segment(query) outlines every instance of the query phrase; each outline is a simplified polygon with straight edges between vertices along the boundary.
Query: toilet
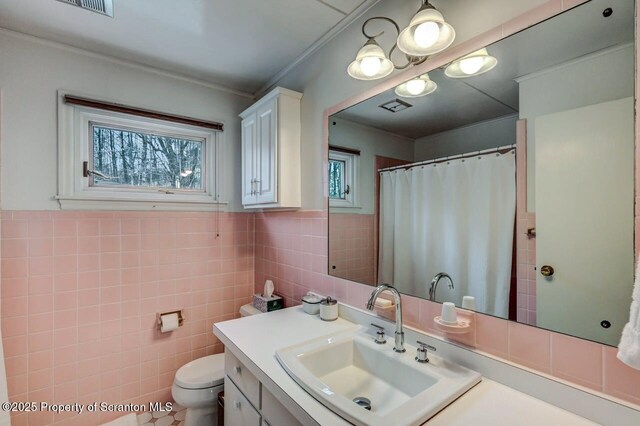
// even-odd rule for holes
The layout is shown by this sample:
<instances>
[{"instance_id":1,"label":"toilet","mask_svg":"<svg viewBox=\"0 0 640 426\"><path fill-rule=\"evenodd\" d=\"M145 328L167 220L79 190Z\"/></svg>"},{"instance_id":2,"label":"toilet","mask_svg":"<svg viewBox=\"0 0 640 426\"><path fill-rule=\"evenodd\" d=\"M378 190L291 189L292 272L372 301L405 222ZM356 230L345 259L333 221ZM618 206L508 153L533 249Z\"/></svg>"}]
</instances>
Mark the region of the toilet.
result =
<instances>
[{"instance_id":1,"label":"toilet","mask_svg":"<svg viewBox=\"0 0 640 426\"><path fill-rule=\"evenodd\" d=\"M216 354L194 360L184 365L177 370L171 390L174 401L186 409L185 426L217 426L218 411L217 396L224 388L224 354ZM240 315L244 317L263 313L247 303L240 308Z\"/></svg>"}]
</instances>

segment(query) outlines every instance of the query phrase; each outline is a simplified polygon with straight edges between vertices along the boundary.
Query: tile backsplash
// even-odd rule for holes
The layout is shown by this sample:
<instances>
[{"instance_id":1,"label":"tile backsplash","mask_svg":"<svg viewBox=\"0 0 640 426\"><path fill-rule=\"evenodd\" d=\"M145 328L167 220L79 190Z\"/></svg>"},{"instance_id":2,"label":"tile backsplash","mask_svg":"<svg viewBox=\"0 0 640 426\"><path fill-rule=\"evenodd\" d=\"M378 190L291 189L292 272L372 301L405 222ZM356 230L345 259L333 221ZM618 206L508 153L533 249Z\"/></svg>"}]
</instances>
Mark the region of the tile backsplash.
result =
<instances>
[{"instance_id":1,"label":"tile backsplash","mask_svg":"<svg viewBox=\"0 0 640 426\"><path fill-rule=\"evenodd\" d=\"M169 400L171 387L176 369L192 359L223 351L222 345L211 332L212 323L236 317L240 306L250 301L254 280L254 215L239 213L217 213L55 212L2 211L2 331L10 400L17 401L140 403ZM13 424L43 425L52 423L85 425L98 424L123 413L87 413L70 419L69 414L33 413L12 416ZM185 325L172 333L160 334L155 327L156 313L184 309Z\"/></svg>"},{"instance_id":2,"label":"tile backsplash","mask_svg":"<svg viewBox=\"0 0 640 426\"><path fill-rule=\"evenodd\" d=\"M331 226L329 230L329 267L333 276L338 276L343 278L365 283L375 283L374 271L376 267L374 245L375 223L375 216L368 214L355 214L331 213Z\"/></svg>"}]
</instances>

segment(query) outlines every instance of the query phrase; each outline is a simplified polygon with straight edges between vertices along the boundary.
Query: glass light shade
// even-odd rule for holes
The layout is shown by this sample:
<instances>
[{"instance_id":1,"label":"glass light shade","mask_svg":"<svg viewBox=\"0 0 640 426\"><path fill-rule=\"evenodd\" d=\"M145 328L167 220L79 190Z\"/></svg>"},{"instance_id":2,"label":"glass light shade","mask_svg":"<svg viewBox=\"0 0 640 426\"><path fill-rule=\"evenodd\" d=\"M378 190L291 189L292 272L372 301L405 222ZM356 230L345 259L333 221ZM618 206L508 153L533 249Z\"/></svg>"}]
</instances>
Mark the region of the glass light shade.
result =
<instances>
[{"instance_id":1,"label":"glass light shade","mask_svg":"<svg viewBox=\"0 0 640 426\"><path fill-rule=\"evenodd\" d=\"M431 80L427 73L422 75L397 86L395 90L396 95L407 98L413 98L425 96L433 92L437 89L437 84Z\"/></svg>"},{"instance_id":2,"label":"glass light shade","mask_svg":"<svg viewBox=\"0 0 640 426\"><path fill-rule=\"evenodd\" d=\"M452 44L455 38L455 31L451 25L445 22L443 15L438 11L431 7L420 9L412 19L408 27L401 32L397 40L397 45L399 49L407 55L420 57L434 54L444 50Z\"/></svg>"},{"instance_id":3,"label":"glass light shade","mask_svg":"<svg viewBox=\"0 0 640 426\"><path fill-rule=\"evenodd\" d=\"M388 59L380 46L374 41L370 39L359 51L354 61L349 65L347 70L349 75L355 79L364 80L373 80L385 77L393 71L394 67L393 63Z\"/></svg>"},{"instance_id":4,"label":"glass light shade","mask_svg":"<svg viewBox=\"0 0 640 426\"><path fill-rule=\"evenodd\" d=\"M465 78L479 75L487 72L494 68L497 64L497 59L489 54L486 48L484 48L464 56L449 64L445 70L445 75L451 78Z\"/></svg>"}]
</instances>

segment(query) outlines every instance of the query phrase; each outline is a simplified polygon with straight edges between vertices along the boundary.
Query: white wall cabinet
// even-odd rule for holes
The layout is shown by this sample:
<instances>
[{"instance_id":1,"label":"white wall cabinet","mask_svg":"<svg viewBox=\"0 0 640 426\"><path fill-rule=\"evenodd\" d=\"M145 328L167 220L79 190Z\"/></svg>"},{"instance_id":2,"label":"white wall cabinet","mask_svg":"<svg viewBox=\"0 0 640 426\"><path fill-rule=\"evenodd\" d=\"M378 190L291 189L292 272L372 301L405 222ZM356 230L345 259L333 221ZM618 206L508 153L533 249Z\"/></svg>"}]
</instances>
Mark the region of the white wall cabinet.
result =
<instances>
[{"instance_id":1,"label":"white wall cabinet","mask_svg":"<svg viewBox=\"0 0 640 426\"><path fill-rule=\"evenodd\" d=\"M282 88L276 88L241 114L242 122L242 203L246 209L261 208L294 209L301 207L300 133L300 101L303 94Z\"/></svg>"}]
</instances>

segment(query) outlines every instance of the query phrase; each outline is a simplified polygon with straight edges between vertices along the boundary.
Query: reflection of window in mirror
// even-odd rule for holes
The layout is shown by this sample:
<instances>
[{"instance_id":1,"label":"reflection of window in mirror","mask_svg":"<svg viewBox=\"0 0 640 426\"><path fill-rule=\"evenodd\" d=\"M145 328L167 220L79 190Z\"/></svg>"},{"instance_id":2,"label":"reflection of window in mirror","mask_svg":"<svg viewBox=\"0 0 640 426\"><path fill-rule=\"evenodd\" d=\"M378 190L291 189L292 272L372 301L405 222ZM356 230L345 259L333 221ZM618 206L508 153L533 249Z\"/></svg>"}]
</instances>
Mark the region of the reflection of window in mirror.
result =
<instances>
[{"instance_id":1,"label":"reflection of window in mirror","mask_svg":"<svg viewBox=\"0 0 640 426\"><path fill-rule=\"evenodd\" d=\"M349 208L358 207L358 193L357 180L359 152L354 150L340 149L341 148L333 149L329 150L328 176L329 190L329 201L331 207L342 207Z\"/></svg>"}]
</instances>

